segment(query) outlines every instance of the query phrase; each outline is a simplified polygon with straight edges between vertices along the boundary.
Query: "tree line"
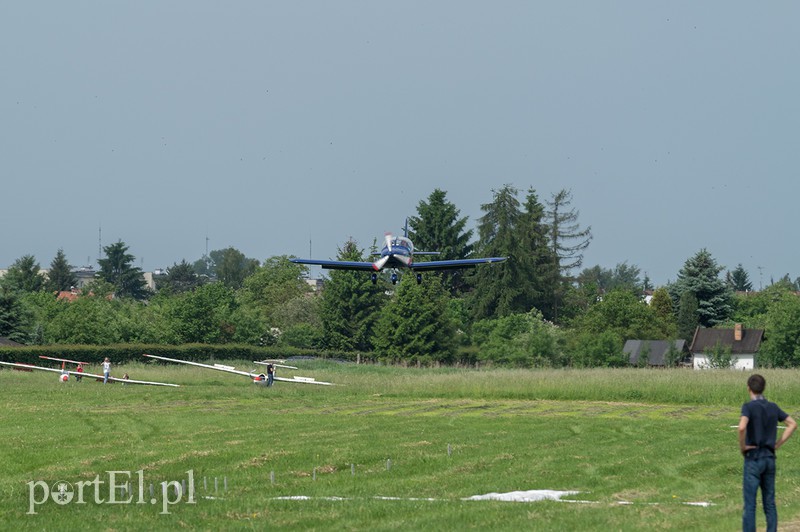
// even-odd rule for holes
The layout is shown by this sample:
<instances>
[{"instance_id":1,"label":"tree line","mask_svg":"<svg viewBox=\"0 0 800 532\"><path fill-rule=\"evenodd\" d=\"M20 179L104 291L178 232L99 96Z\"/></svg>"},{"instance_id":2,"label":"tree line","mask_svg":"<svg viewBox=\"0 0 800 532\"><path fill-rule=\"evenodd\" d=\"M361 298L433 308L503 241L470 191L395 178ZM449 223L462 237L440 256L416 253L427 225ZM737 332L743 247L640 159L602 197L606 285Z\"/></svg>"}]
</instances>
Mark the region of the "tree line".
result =
<instances>
[{"instance_id":1,"label":"tree line","mask_svg":"<svg viewBox=\"0 0 800 532\"><path fill-rule=\"evenodd\" d=\"M0 281L0 335L28 344L63 344L190 343L268 345L367 353L375 358L412 363L451 363L460 362L559 367L617 366L627 364L621 349L626 339L691 340L696 327L732 326L733 322L767 330L759 364L785 367L800 365L800 301L797 282L785 277L757 294L741 264L728 272L703 248L685 262L674 282L655 288L639 268L624 261L609 269L598 266L583 269L583 252L592 242L591 226L582 226L569 190L561 190L542 202L533 187L523 193L510 184L492 192L491 202L481 205L482 216L476 221L477 238L445 191L437 189L417 204L416 214L408 219L409 235L418 249L440 251L444 260L496 255L509 258L502 264L425 275L419 284L413 275L403 276L395 286L384 273L375 285L363 272L332 270L321 291L314 291L307 282L308 269L280 255L257 261L232 248L215 250L192 263L182 260L155 277L156 290L149 289L126 244L120 241L105 247L96 276L73 302L53 296L78 284L63 251L59 250L45 277L33 255L18 258ZM337 250L339 260L364 261L377 250L377 240L368 247L349 239Z\"/></svg>"}]
</instances>

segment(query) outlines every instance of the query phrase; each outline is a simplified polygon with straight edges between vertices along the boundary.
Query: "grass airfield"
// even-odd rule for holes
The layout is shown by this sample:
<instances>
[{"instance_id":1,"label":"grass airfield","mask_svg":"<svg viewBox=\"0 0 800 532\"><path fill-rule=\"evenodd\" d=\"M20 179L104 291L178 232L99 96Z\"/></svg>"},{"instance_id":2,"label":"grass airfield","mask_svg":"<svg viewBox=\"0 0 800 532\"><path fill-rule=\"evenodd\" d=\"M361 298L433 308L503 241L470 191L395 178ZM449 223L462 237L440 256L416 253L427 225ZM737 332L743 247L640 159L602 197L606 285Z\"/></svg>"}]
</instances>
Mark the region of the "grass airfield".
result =
<instances>
[{"instance_id":1,"label":"grass airfield","mask_svg":"<svg viewBox=\"0 0 800 532\"><path fill-rule=\"evenodd\" d=\"M342 384L333 388L277 382L271 389L251 384L246 378L192 367L146 363L113 367L112 376L126 372L134 379L181 383L180 388L98 384L92 381L59 383L55 373L0 370L0 530L171 530L181 528L204 530L290 529L396 530L490 529L495 530L732 530L741 528L741 462L735 429L741 404L747 399L744 373L727 371L652 370L479 370L394 368L299 360L300 370L281 370L279 376L303 375ZM800 440L795 437L779 452L777 494L781 530L800 529ZM768 398L800 418L800 372L764 370ZM465 499L480 495L531 490L573 491L564 501L516 502ZM60 481L68 484L75 498L61 504L44 489ZM128 489L113 490L116 503L109 502L109 471L116 471L115 484L131 483ZM176 491L177 484L193 482L193 499ZM77 502L77 484L84 483L83 504ZM249 370L254 366L241 360L236 367ZM758 527L765 526L759 504Z\"/></svg>"}]
</instances>

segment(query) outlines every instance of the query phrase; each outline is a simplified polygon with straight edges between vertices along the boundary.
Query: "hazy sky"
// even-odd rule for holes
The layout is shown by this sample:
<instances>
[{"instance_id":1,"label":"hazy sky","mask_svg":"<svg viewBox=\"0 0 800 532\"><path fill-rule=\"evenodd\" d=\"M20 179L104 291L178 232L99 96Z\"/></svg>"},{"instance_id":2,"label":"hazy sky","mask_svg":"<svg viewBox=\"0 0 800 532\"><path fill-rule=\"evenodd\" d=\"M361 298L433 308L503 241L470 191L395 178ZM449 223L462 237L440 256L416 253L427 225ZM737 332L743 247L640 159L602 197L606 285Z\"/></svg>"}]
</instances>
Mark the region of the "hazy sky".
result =
<instances>
[{"instance_id":1,"label":"hazy sky","mask_svg":"<svg viewBox=\"0 0 800 532\"><path fill-rule=\"evenodd\" d=\"M800 276L796 241L800 104L799 2L669 1L403 1L210 2L192 1L0 2L0 269L31 253L45 269L60 247L73 265L96 264L99 246L123 240L145 271L199 258L206 251L231 246L258 260L287 253L318 258L331 258L350 236L366 249L386 231L396 231L436 187L442 189L474 228L493 190L510 183L524 192L533 186L543 202L563 188L571 189L581 225L592 227L594 239L585 254L584 267L635 264L658 286L674 279L685 261L703 247L730 270L742 262L756 288L786 274Z\"/></svg>"}]
</instances>

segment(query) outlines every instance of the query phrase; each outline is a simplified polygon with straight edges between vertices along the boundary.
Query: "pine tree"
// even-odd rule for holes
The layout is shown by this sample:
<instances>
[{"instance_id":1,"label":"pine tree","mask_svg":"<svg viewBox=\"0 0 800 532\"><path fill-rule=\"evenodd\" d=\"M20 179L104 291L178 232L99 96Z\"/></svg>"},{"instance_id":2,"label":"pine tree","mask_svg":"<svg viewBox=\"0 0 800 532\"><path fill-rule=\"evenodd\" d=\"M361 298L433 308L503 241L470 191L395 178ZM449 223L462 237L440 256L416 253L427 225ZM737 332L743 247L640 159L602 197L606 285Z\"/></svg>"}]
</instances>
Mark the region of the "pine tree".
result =
<instances>
[{"instance_id":1,"label":"pine tree","mask_svg":"<svg viewBox=\"0 0 800 532\"><path fill-rule=\"evenodd\" d=\"M420 201L417 207L417 215L409 218L409 236L414 243L415 248L419 250L439 252L438 259L446 260L467 258L472 252L474 246L469 242L472 237L472 230L465 230L467 217L459 217L460 212L451 202L447 201L445 192L437 188L430 195L426 201ZM465 289L463 272L458 271L440 273L443 286L454 294Z\"/></svg>"},{"instance_id":2,"label":"pine tree","mask_svg":"<svg viewBox=\"0 0 800 532\"><path fill-rule=\"evenodd\" d=\"M520 310L527 312L532 308L538 309L546 319L551 320L554 316L552 301L550 297L551 288L557 281L558 273L554 266L552 251L549 245L549 228L546 222L546 215L544 206L540 203L536 191L530 187L525 198L524 210L520 218L518 231L519 235L520 251L518 259L524 266L520 269L529 272L522 276L523 288L526 298Z\"/></svg>"},{"instance_id":3,"label":"pine tree","mask_svg":"<svg viewBox=\"0 0 800 532\"><path fill-rule=\"evenodd\" d=\"M699 323L697 311L698 307L698 300L694 293L690 291L686 291L680 296L677 319L677 330L678 336L688 342L692 341L696 329Z\"/></svg>"},{"instance_id":4,"label":"pine tree","mask_svg":"<svg viewBox=\"0 0 800 532\"><path fill-rule=\"evenodd\" d=\"M733 313L731 289L718 277L723 268L717 265L716 261L706 249L701 249L696 255L688 259L678 274L678 280L670 286L670 294L673 299L680 301L684 292L691 292L697 298L697 323L704 327L712 327L727 320Z\"/></svg>"},{"instance_id":5,"label":"pine tree","mask_svg":"<svg viewBox=\"0 0 800 532\"><path fill-rule=\"evenodd\" d=\"M485 214L479 219L477 252L482 256L504 256L509 258L500 268L491 267L474 268L467 279L473 289L470 295L470 305L475 319L480 319L503 316L516 312L527 312L531 308L526 308L522 300L525 296L525 285L530 272L525 269L524 248L520 247L519 228L522 214L517 196L518 190L510 185L505 185L499 190L493 191L493 201L480 207Z\"/></svg>"},{"instance_id":6,"label":"pine tree","mask_svg":"<svg viewBox=\"0 0 800 532\"><path fill-rule=\"evenodd\" d=\"M135 259L133 255L127 253L128 247L124 242L119 242L103 247L106 257L98 260L100 267L97 277L102 280L113 285L115 295L119 297L130 297L134 299L146 299L148 295L146 284L141 269L132 265Z\"/></svg>"},{"instance_id":7,"label":"pine tree","mask_svg":"<svg viewBox=\"0 0 800 532\"><path fill-rule=\"evenodd\" d=\"M726 277L726 283L733 291L742 292L747 292L752 291L753 287L751 282L750 282L748 274L740 262L737 267L732 271L727 272Z\"/></svg>"},{"instance_id":8,"label":"pine tree","mask_svg":"<svg viewBox=\"0 0 800 532\"><path fill-rule=\"evenodd\" d=\"M27 335L25 331L31 319L30 315L25 309L20 299L18 292L0 286L0 336L9 338L10 340L22 343L26 340Z\"/></svg>"},{"instance_id":9,"label":"pine tree","mask_svg":"<svg viewBox=\"0 0 800 532\"><path fill-rule=\"evenodd\" d=\"M77 277L73 272L71 266L68 262L62 249L59 249L56 255L50 265L50 269L48 273L47 289L51 292L67 291L76 286L78 282Z\"/></svg>"},{"instance_id":10,"label":"pine tree","mask_svg":"<svg viewBox=\"0 0 800 532\"><path fill-rule=\"evenodd\" d=\"M554 321L558 320L559 308L567 291L571 279L569 275L570 271L581 266L583 261L583 252L592 241L591 226L581 230L578 221L579 214L575 209L570 207L572 200L571 192L562 188L548 203L548 222L550 234L549 242L552 252L553 268L559 277L558 282L553 284L552 299Z\"/></svg>"},{"instance_id":11,"label":"pine tree","mask_svg":"<svg viewBox=\"0 0 800 532\"><path fill-rule=\"evenodd\" d=\"M45 288L46 279L41 274L40 266L33 255L24 255L18 259L10 266L5 275L1 278L0 283L8 289L17 292L37 292Z\"/></svg>"},{"instance_id":12,"label":"pine tree","mask_svg":"<svg viewBox=\"0 0 800 532\"><path fill-rule=\"evenodd\" d=\"M168 269L166 275L160 278L156 281L157 289L163 291L173 294L177 294L193 290L203 284L203 279L196 272L193 266L184 259L180 263L176 263Z\"/></svg>"},{"instance_id":13,"label":"pine tree","mask_svg":"<svg viewBox=\"0 0 800 532\"><path fill-rule=\"evenodd\" d=\"M384 283L373 284L369 275L358 271L333 270L328 281L326 281L319 312L323 330L323 341L328 349L370 351L373 329L383 302ZM364 261L363 253L354 241L350 240L338 252L338 260Z\"/></svg>"},{"instance_id":14,"label":"pine tree","mask_svg":"<svg viewBox=\"0 0 800 532\"><path fill-rule=\"evenodd\" d=\"M419 285L411 276L405 276L397 286L394 294L377 323L373 342L376 352L382 356L409 361L436 361L447 362L453 359L456 347L455 328L448 311L448 296L439 282L426 276Z\"/></svg>"}]
</instances>

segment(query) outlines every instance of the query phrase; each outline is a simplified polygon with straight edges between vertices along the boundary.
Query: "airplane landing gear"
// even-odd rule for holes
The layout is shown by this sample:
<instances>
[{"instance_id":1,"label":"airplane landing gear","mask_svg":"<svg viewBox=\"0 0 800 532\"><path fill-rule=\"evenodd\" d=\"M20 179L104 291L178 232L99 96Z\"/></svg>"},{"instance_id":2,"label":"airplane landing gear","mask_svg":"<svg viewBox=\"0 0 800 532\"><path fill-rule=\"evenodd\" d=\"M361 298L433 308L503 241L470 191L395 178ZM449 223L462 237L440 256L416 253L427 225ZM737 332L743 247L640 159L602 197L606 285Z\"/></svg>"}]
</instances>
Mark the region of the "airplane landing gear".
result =
<instances>
[{"instance_id":1,"label":"airplane landing gear","mask_svg":"<svg viewBox=\"0 0 800 532\"><path fill-rule=\"evenodd\" d=\"M371 280L373 285L375 285L377 282L378 277L376 273L372 273L371 276Z\"/></svg>"},{"instance_id":2,"label":"airplane landing gear","mask_svg":"<svg viewBox=\"0 0 800 532\"><path fill-rule=\"evenodd\" d=\"M393 285L396 285L398 280L398 276L397 273L392 273L391 276L391 281Z\"/></svg>"},{"instance_id":3,"label":"airplane landing gear","mask_svg":"<svg viewBox=\"0 0 800 532\"><path fill-rule=\"evenodd\" d=\"M417 284L421 284L422 280L422 274L417 272L416 277Z\"/></svg>"}]
</instances>

